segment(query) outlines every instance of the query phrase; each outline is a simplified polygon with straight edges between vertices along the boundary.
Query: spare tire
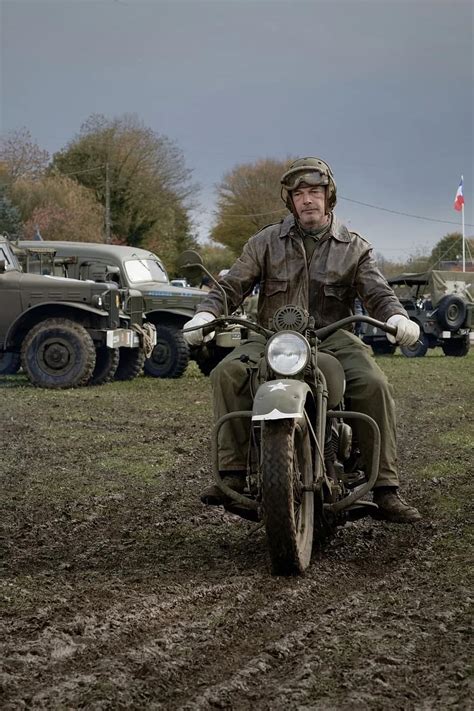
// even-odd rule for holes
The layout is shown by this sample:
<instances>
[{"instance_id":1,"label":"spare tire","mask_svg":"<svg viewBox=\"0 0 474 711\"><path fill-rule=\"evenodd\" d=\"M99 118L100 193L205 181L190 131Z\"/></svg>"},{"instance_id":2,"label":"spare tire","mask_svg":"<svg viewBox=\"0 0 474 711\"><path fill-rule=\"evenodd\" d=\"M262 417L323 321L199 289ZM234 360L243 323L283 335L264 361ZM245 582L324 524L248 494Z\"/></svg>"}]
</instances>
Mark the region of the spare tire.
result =
<instances>
[{"instance_id":1,"label":"spare tire","mask_svg":"<svg viewBox=\"0 0 474 711\"><path fill-rule=\"evenodd\" d=\"M442 298L439 303L437 309L437 317L439 325L445 330L450 331L456 331L462 326L466 318L467 309L467 305L460 297L453 295L447 295Z\"/></svg>"}]
</instances>

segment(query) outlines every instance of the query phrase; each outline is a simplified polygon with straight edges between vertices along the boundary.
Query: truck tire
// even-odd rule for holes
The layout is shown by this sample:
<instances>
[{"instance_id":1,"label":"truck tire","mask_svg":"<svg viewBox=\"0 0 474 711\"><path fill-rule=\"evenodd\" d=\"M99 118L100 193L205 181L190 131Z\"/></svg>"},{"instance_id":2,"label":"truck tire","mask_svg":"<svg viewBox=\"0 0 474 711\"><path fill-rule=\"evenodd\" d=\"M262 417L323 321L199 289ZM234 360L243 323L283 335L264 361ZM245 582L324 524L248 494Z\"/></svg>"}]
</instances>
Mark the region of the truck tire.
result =
<instances>
[{"instance_id":1,"label":"truck tire","mask_svg":"<svg viewBox=\"0 0 474 711\"><path fill-rule=\"evenodd\" d=\"M391 343L387 339L386 343L382 342L382 341L370 343L374 355L380 356L383 355L392 355L395 353L397 346Z\"/></svg>"},{"instance_id":2,"label":"truck tire","mask_svg":"<svg viewBox=\"0 0 474 711\"><path fill-rule=\"evenodd\" d=\"M21 365L21 361L20 354L12 352L6 351L4 352L0 352L0 375L13 375L17 373Z\"/></svg>"},{"instance_id":3,"label":"truck tire","mask_svg":"<svg viewBox=\"0 0 474 711\"><path fill-rule=\"evenodd\" d=\"M93 340L85 328L80 324L65 318L51 318L39 323L30 330L23 341L21 352L21 364L32 384L37 387L56 389L62 389L79 387L85 385L91 377L95 366L96 356Z\"/></svg>"},{"instance_id":4,"label":"truck tire","mask_svg":"<svg viewBox=\"0 0 474 711\"><path fill-rule=\"evenodd\" d=\"M400 349L403 355L409 358L421 357L425 356L428 349L429 345L428 339L424 333L420 332L419 340L417 342L414 346L400 346Z\"/></svg>"},{"instance_id":5,"label":"truck tire","mask_svg":"<svg viewBox=\"0 0 474 711\"><path fill-rule=\"evenodd\" d=\"M166 378L178 378L182 376L186 369L189 363L190 355L189 348L185 340L181 329L172 325L156 325L156 332L157 342L150 357L145 362L144 368L145 374L155 377Z\"/></svg>"},{"instance_id":6,"label":"truck tire","mask_svg":"<svg viewBox=\"0 0 474 711\"><path fill-rule=\"evenodd\" d=\"M469 352L470 347L469 334L460 338L452 339L445 340L442 344L442 348L443 352L446 356L459 357L466 356Z\"/></svg>"},{"instance_id":7,"label":"truck tire","mask_svg":"<svg viewBox=\"0 0 474 711\"><path fill-rule=\"evenodd\" d=\"M439 324L444 330L451 331L455 331L462 327L466 317L467 309L467 305L461 298L454 295L447 295L442 298L439 303L437 309L437 319Z\"/></svg>"},{"instance_id":8,"label":"truck tire","mask_svg":"<svg viewBox=\"0 0 474 711\"><path fill-rule=\"evenodd\" d=\"M132 380L138 376L142 372L145 361L145 355L142 348L128 348L122 347L118 349L120 352L118 366L114 375L114 380L119 381L125 381Z\"/></svg>"},{"instance_id":9,"label":"truck tire","mask_svg":"<svg viewBox=\"0 0 474 711\"><path fill-rule=\"evenodd\" d=\"M106 346L101 346L96 349L96 363L91 377L88 383L90 385L101 385L112 381L117 370L119 363L120 354L118 349L107 348Z\"/></svg>"}]
</instances>

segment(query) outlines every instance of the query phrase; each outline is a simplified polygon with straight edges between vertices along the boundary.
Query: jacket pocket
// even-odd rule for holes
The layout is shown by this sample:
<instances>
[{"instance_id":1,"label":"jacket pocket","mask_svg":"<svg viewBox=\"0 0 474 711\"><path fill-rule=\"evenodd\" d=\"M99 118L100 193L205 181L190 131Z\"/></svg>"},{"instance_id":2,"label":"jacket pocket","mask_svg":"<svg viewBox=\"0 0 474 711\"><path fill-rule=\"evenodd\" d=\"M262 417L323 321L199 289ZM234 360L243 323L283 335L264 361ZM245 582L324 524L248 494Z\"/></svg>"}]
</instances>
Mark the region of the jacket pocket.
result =
<instances>
[{"instance_id":1,"label":"jacket pocket","mask_svg":"<svg viewBox=\"0 0 474 711\"><path fill-rule=\"evenodd\" d=\"M346 301L350 302L355 295L354 289L352 287L344 285L324 285L324 295L331 298L335 298L339 301Z\"/></svg>"},{"instance_id":2,"label":"jacket pocket","mask_svg":"<svg viewBox=\"0 0 474 711\"><path fill-rule=\"evenodd\" d=\"M355 292L354 288L348 285L324 285L323 291L324 295L323 304L323 319L326 324L346 317L351 315L352 305L354 300Z\"/></svg>"},{"instance_id":3,"label":"jacket pocket","mask_svg":"<svg viewBox=\"0 0 474 711\"><path fill-rule=\"evenodd\" d=\"M281 292L286 292L288 288L288 280L266 279L263 285L263 289L265 296L271 297Z\"/></svg>"},{"instance_id":4,"label":"jacket pocket","mask_svg":"<svg viewBox=\"0 0 474 711\"><path fill-rule=\"evenodd\" d=\"M258 321L267 328L276 311L287 303L288 280L266 279L262 285L263 293L263 298L260 294L258 314Z\"/></svg>"}]
</instances>

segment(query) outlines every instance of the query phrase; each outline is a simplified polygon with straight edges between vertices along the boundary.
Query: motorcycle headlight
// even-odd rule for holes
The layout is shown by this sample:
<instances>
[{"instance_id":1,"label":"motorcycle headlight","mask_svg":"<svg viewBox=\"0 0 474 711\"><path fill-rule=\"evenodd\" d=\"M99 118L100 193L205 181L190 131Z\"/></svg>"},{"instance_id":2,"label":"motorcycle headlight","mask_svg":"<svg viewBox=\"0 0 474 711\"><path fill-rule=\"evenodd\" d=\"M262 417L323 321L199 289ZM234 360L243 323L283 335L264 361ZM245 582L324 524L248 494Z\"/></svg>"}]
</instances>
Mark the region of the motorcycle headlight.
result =
<instances>
[{"instance_id":1,"label":"motorcycle headlight","mask_svg":"<svg viewBox=\"0 0 474 711\"><path fill-rule=\"evenodd\" d=\"M310 358L310 347L308 342L302 334L295 332L280 332L271 337L267 344L266 356L268 363L273 371L278 374L284 376L290 376L295 375L304 369L308 363Z\"/></svg>"}]
</instances>

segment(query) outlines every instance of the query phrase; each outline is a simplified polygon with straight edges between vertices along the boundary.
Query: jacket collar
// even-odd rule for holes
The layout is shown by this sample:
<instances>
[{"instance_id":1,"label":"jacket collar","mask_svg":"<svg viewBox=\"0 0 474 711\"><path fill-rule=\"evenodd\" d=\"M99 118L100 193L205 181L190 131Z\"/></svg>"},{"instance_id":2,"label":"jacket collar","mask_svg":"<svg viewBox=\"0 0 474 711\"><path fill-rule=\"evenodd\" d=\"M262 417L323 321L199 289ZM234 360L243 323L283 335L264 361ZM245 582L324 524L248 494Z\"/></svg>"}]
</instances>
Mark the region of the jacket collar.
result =
<instances>
[{"instance_id":1,"label":"jacket collar","mask_svg":"<svg viewBox=\"0 0 474 711\"><path fill-rule=\"evenodd\" d=\"M345 225L339 221L337 217L333 214L332 222L328 234L329 237L333 237L338 241L347 243L351 241L351 234ZM295 226L295 220L293 215L289 213L280 224L280 237L284 237L288 236Z\"/></svg>"}]
</instances>

